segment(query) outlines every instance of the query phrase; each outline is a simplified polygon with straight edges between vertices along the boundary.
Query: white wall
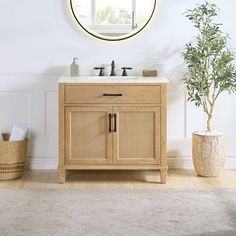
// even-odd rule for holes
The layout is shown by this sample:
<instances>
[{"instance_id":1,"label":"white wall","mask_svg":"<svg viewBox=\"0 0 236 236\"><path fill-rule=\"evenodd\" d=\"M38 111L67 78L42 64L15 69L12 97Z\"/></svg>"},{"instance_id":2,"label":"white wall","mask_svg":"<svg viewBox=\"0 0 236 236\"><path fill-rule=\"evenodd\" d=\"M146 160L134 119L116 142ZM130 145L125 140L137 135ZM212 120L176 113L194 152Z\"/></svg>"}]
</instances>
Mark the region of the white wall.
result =
<instances>
[{"instance_id":1,"label":"white wall","mask_svg":"<svg viewBox=\"0 0 236 236\"><path fill-rule=\"evenodd\" d=\"M181 167L188 167L191 163L191 131L204 128L204 118L201 110L196 109L193 105L187 104L184 89L180 81L185 69L180 53L184 49L184 44L192 39L195 32L191 24L182 14L186 10L203 1L197 0L161 0L158 12L145 30L137 36L126 41L118 42L106 42L98 40L89 36L76 26L71 16L68 6L68 0L0 0L0 128L9 129L16 122L26 123L30 130L30 143L29 150L30 164L32 168L56 168L57 162L57 79L68 70L68 66L74 56L78 57L82 68L91 68L95 65L108 64L114 59L118 64L131 65L136 68L140 68L145 64L154 64L163 63L165 67L165 73L170 81L169 92L168 127L168 153L170 166ZM224 95L219 99L215 119L215 128L226 131L228 147L227 154L227 167L236 167L236 109L234 105L236 101L236 95ZM223 29L230 34L232 47L236 48L236 0L219 1L213 1L222 9L218 21L223 23Z\"/></svg>"}]
</instances>

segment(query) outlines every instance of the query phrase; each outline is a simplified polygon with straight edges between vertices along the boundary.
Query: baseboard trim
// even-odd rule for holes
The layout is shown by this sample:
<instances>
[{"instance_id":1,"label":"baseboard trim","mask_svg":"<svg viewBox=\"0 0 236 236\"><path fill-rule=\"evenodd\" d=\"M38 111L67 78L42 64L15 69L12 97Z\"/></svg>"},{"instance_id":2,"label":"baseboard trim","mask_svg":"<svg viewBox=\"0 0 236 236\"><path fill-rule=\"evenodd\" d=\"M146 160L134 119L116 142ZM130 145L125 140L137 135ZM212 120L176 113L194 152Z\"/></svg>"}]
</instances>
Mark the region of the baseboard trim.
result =
<instances>
[{"instance_id":1,"label":"baseboard trim","mask_svg":"<svg viewBox=\"0 0 236 236\"><path fill-rule=\"evenodd\" d=\"M26 165L26 169L43 169L47 170L52 169L57 169L58 165L58 161L57 158L52 158L39 157L35 158L27 158Z\"/></svg>"},{"instance_id":2,"label":"baseboard trim","mask_svg":"<svg viewBox=\"0 0 236 236\"><path fill-rule=\"evenodd\" d=\"M26 167L28 169L46 169L44 170L51 169L57 169L58 163L58 162L57 158L27 158ZM192 169L193 167L192 158L190 157L168 157L168 166L171 170L173 168L184 169ZM236 157L227 157L225 163L225 168L230 169L236 169Z\"/></svg>"}]
</instances>

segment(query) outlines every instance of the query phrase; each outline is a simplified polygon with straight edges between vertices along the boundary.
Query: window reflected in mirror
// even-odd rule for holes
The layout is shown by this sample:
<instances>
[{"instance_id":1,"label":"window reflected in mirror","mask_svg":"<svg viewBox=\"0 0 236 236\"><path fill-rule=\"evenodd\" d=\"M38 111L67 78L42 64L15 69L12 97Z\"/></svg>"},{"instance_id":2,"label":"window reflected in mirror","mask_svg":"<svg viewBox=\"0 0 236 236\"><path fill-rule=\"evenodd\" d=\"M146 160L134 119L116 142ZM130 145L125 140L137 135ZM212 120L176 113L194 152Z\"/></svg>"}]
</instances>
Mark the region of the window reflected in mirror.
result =
<instances>
[{"instance_id":1,"label":"window reflected in mirror","mask_svg":"<svg viewBox=\"0 0 236 236\"><path fill-rule=\"evenodd\" d=\"M77 21L86 31L95 36L103 39L112 40L117 40L129 37L134 34L140 31L148 23L152 16L154 12L156 5L156 0L71 0L71 7L73 14Z\"/></svg>"}]
</instances>

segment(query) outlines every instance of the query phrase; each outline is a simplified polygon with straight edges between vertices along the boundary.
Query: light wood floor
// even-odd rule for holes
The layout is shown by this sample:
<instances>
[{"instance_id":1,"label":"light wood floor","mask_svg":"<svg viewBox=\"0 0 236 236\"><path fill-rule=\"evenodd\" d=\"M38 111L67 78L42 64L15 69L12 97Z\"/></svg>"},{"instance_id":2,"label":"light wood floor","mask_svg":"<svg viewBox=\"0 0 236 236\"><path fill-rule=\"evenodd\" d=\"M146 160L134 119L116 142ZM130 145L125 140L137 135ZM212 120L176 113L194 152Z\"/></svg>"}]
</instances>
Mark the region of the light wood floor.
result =
<instances>
[{"instance_id":1,"label":"light wood floor","mask_svg":"<svg viewBox=\"0 0 236 236\"><path fill-rule=\"evenodd\" d=\"M170 188L236 188L236 170L224 170L220 177L214 178L197 177L193 170L171 169L168 174L167 184L163 185L159 183L159 172L155 171L72 171L68 173L67 182L64 184L57 184L57 170L28 170L21 179L6 181L0 181L0 188L85 188L89 187L102 188L112 188L116 187L127 188L163 188L161 189Z\"/></svg>"}]
</instances>

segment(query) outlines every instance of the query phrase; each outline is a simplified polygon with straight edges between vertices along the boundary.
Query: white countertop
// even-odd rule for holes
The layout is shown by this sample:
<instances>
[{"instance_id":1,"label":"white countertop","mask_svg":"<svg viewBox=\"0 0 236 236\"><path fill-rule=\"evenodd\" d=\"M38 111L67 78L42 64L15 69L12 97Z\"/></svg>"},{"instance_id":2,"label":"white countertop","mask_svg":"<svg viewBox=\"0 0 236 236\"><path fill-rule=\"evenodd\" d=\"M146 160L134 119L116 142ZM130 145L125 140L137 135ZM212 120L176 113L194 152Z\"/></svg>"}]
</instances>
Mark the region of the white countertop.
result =
<instances>
[{"instance_id":1,"label":"white countertop","mask_svg":"<svg viewBox=\"0 0 236 236\"><path fill-rule=\"evenodd\" d=\"M62 76L58 81L58 83L79 83L83 84L96 83L122 83L127 84L125 83L138 84L152 84L169 83L169 82L166 78L162 77L151 77L133 76L129 76L125 77L119 76L112 77L106 76L101 77L97 76L87 76L69 77Z\"/></svg>"}]
</instances>

